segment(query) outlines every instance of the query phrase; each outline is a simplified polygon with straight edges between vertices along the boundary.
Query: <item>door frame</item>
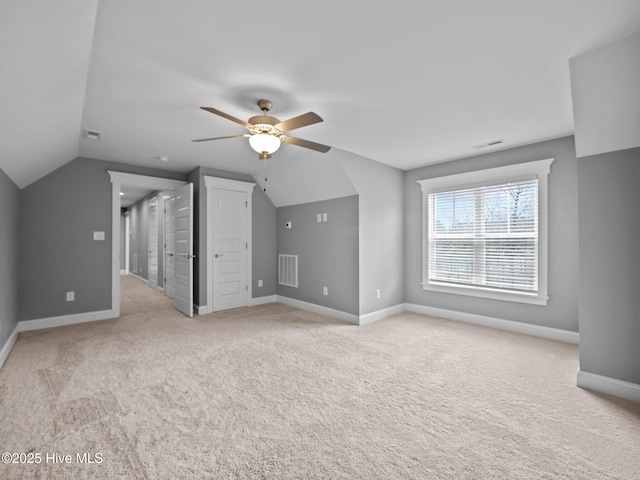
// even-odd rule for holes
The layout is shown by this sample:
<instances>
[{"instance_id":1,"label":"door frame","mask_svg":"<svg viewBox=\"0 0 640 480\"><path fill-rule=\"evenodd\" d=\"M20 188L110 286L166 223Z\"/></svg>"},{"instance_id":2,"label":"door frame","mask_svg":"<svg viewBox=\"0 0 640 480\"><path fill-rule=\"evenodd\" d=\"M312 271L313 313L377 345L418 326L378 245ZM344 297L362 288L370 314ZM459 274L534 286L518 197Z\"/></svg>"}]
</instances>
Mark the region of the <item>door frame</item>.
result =
<instances>
[{"instance_id":1,"label":"door frame","mask_svg":"<svg viewBox=\"0 0 640 480\"><path fill-rule=\"evenodd\" d=\"M125 219L125 230L124 234L125 240L125 253L124 251L125 259L125 266L124 273L129 275L130 271L130 243L131 227L131 223L130 212L128 211L124 213ZM120 236L122 233L120 231Z\"/></svg>"},{"instance_id":2,"label":"door frame","mask_svg":"<svg viewBox=\"0 0 640 480\"><path fill-rule=\"evenodd\" d=\"M114 317L120 317L120 214L121 208L120 191L122 185L131 185L142 186L161 191L166 190L173 190L188 183L187 181L176 180L163 178L108 170L112 187L112 289L111 312Z\"/></svg>"},{"instance_id":3,"label":"door frame","mask_svg":"<svg viewBox=\"0 0 640 480\"><path fill-rule=\"evenodd\" d=\"M206 295L206 305L198 307L198 314L205 314L213 312L213 255L213 216L214 212L213 203L213 190L217 188L245 193L247 205L246 227L247 237L247 260L246 264L247 292L247 306L251 303L252 299L252 193L256 183L228 179L204 175L206 191L207 220L206 235L206 250L207 254L206 265L207 280Z\"/></svg>"}]
</instances>

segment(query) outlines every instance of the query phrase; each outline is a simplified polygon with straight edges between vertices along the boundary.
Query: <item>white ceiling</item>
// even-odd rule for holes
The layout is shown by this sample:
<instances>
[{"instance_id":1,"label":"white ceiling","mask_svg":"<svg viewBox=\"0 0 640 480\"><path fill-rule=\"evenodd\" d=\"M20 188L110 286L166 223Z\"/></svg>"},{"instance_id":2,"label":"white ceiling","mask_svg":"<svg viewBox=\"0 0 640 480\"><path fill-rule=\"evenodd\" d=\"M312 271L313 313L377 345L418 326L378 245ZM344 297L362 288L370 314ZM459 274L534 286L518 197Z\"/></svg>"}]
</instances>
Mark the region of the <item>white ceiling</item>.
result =
<instances>
[{"instance_id":1,"label":"white ceiling","mask_svg":"<svg viewBox=\"0 0 640 480\"><path fill-rule=\"evenodd\" d=\"M193 144L190 139L245 133L242 127L197 108L210 105L242 119L259 113L254 101L263 97L274 101L273 115L283 120L311 110L321 115L326 122L297 130L294 135L336 147L333 152L347 151L402 169L406 169L486 152L470 146L504 138L502 149L573 133L568 59L640 31L640 3L636 0L454 0L450 1L402 0L395 2L297 1L119 0L0 0L0 167L22 188L79 155L184 172L201 165L261 176L262 164L243 138ZM284 144L271 161L272 166L299 158L307 162L322 162L323 154ZM99 142L81 138L82 128L103 132ZM161 162L157 156L169 156L169 162Z\"/></svg>"}]
</instances>

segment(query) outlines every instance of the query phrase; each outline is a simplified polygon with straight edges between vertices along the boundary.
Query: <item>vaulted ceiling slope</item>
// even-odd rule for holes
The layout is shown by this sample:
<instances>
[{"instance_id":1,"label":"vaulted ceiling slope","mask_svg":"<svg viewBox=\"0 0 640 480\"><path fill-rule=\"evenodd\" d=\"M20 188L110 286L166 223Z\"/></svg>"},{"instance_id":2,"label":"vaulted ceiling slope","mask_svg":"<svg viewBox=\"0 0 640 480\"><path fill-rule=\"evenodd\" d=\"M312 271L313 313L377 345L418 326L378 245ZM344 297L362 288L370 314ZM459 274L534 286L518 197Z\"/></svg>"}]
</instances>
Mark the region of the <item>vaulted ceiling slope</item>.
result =
<instances>
[{"instance_id":1,"label":"vaulted ceiling slope","mask_svg":"<svg viewBox=\"0 0 640 480\"><path fill-rule=\"evenodd\" d=\"M0 167L22 188L77 156L105 159L184 172L201 165L261 176L262 164L243 138L192 144L191 139L244 133L242 127L198 109L210 105L243 119L259 113L255 101L266 97L275 104L271 113L282 120L312 110L326 121L300 130L299 136L402 169L486 152L471 147L502 138L505 142L494 148L506 148L573 133L568 59L640 31L640 3L636 0L460 0L447 2L418 0L378 3L329 0L321 2L279 1L213 2L209 0L1 0L0 9ZM284 144L270 162L322 162L323 154ZM99 142L82 138L83 128L103 133Z\"/></svg>"}]
</instances>

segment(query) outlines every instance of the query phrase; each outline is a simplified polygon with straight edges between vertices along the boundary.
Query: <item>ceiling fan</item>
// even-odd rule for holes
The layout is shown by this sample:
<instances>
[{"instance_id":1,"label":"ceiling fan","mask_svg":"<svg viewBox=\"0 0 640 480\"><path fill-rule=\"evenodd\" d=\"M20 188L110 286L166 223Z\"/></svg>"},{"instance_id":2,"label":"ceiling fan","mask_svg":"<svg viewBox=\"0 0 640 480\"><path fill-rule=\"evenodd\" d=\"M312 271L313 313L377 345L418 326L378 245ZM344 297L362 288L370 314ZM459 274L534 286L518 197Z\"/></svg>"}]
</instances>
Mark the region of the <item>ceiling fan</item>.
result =
<instances>
[{"instance_id":1,"label":"ceiling fan","mask_svg":"<svg viewBox=\"0 0 640 480\"><path fill-rule=\"evenodd\" d=\"M281 122L280 120L267 114L273 105L270 100L260 99L257 104L263 114L249 118L246 122L214 108L210 107L199 107L204 110L232 121L246 128L250 132L246 134L198 139L192 142L197 142L244 137L249 138L250 145L259 155L260 160L271 158L271 154L278 150L282 142L299 146L324 153L328 152L331 147L299 138L287 135L288 131L322 122L322 118L313 112L306 113Z\"/></svg>"}]
</instances>

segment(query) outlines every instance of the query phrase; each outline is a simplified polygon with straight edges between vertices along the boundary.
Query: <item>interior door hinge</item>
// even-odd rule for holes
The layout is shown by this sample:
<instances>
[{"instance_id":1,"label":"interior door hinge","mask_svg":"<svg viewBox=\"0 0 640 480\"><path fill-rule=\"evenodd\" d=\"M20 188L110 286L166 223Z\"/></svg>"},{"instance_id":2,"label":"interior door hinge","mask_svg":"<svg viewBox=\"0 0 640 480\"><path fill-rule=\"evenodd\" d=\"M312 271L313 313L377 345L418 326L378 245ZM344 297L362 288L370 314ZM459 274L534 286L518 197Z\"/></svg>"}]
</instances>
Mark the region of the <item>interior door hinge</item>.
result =
<instances>
[{"instance_id":1,"label":"interior door hinge","mask_svg":"<svg viewBox=\"0 0 640 480\"><path fill-rule=\"evenodd\" d=\"M245 207L248 208L248 201L245 201Z\"/></svg>"},{"instance_id":2,"label":"interior door hinge","mask_svg":"<svg viewBox=\"0 0 640 480\"><path fill-rule=\"evenodd\" d=\"M248 250L248 243L245 243L245 249Z\"/></svg>"},{"instance_id":3,"label":"interior door hinge","mask_svg":"<svg viewBox=\"0 0 640 480\"><path fill-rule=\"evenodd\" d=\"M248 285L245 285L245 290L248 291Z\"/></svg>"}]
</instances>

